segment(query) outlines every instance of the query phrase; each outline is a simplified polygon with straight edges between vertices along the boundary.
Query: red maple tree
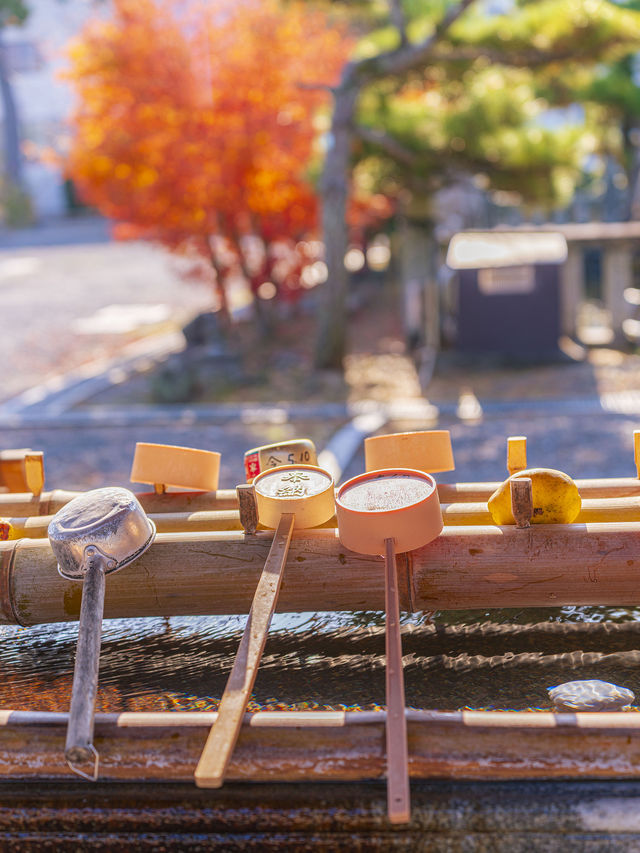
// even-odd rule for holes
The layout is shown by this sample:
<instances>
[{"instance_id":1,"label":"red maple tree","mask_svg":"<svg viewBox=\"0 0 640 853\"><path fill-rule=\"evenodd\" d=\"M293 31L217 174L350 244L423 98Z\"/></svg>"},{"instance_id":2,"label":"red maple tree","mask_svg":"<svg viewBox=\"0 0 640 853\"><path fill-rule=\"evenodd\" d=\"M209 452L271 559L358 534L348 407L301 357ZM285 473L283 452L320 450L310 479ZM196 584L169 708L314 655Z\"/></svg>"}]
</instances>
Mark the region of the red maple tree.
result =
<instances>
[{"instance_id":1,"label":"red maple tree","mask_svg":"<svg viewBox=\"0 0 640 853\"><path fill-rule=\"evenodd\" d=\"M314 118L328 101L326 86L335 82L351 46L343 28L330 24L325 14L293 2L284 7L275 0L230 0L198 4L175 0L114 0L110 18L91 21L70 51L70 74L79 102L72 118L73 140L66 168L84 198L117 224L116 235L156 240L203 263L215 284L222 312L228 316L228 282L242 276L255 292L269 281L268 295L292 296L323 277L317 263L321 248L316 238L319 205L308 173L319 153Z\"/></svg>"}]
</instances>

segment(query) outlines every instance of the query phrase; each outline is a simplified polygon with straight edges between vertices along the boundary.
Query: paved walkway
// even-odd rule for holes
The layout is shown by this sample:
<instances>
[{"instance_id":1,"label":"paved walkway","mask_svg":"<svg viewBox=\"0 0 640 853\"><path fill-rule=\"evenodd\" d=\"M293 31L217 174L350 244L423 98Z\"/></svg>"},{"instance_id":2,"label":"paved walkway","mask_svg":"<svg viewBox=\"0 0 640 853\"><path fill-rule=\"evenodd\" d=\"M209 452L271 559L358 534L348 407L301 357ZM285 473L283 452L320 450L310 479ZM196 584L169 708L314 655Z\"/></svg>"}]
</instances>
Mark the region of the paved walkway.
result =
<instances>
[{"instance_id":1,"label":"paved walkway","mask_svg":"<svg viewBox=\"0 0 640 853\"><path fill-rule=\"evenodd\" d=\"M585 354L585 361L541 366L507 366L461 358L449 353L441 354L426 392L434 416L420 424L399 416L386 425L386 431L422 428L442 428L451 430L457 471L437 476L443 482L501 479L506 476L506 438L511 435L526 435L528 439L528 461L531 466L559 468L576 478L595 476L634 476L636 472L633 457L633 431L640 427L640 356L609 350L595 350ZM363 470L364 455L361 451L345 471L345 477Z\"/></svg>"},{"instance_id":2,"label":"paved walkway","mask_svg":"<svg viewBox=\"0 0 640 853\"><path fill-rule=\"evenodd\" d=\"M19 249L31 247L74 246L85 244L107 243L111 241L111 226L108 221L98 216L80 215L75 217L47 220L27 228L13 229L4 227L0 227L0 249Z\"/></svg>"},{"instance_id":3,"label":"paved walkway","mask_svg":"<svg viewBox=\"0 0 640 853\"><path fill-rule=\"evenodd\" d=\"M352 405L223 405L172 407L85 407L62 412L0 415L0 443L5 447L29 446L46 451L48 487L91 488L110 483L126 485L135 441L148 441L216 449L223 453L221 486L231 487L242 479L242 455L250 446L304 435L313 438L319 449L324 448L339 431L343 458L355 454L343 473L343 479L365 470L362 439L368 430L401 431L409 429L445 428L451 430L457 471L439 476L440 481L496 480L506 476L506 440L509 435L527 435L529 464L562 469L574 477L635 475L633 456L633 431L640 427L640 390L603 391L595 388L593 394L567 395L562 383L554 383L554 369L547 371L546 397L515 398L515 390L522 387L523 372L503 371L500 384L502 399L477 397L468 383L455 399L455 385L445 386L444 400L431 393L427 402L422 396L353 401ZM344 433L345 423L360 415L353 429ZM410 361L405 362L406 375L410 375ZM576 390L584 391L576 381Z\"/></svg>"},{"instance_id":4,"label":"paved walkway","mask_svg":"<svg viewBox=\"0 0 640 853\"><path fill-rule=\"evenodd\" d=\"M205 284L188 284L180 278L174 262L163 250L140 243L79 242L72 245L34 246L3 248L0 239L0 298L4 319L0 341L0 357L3 366L0 401L6 401L47 381L57 381L70 371L119 356L125 347L151 331L175 332L189 317L211 305L211 291Z\"/></svg>"}]
</instances>

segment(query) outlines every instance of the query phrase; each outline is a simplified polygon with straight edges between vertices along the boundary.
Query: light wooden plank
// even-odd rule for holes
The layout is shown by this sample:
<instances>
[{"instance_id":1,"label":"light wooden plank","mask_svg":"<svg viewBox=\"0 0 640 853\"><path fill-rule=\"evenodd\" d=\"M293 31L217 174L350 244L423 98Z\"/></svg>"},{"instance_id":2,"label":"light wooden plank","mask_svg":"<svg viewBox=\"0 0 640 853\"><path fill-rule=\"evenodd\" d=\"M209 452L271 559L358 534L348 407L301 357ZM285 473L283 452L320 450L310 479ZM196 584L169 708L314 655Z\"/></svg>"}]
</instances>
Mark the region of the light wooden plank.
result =
<instances>
[{"instance_id":1,"label":"light wooden plank","mask_svg":"<svg viewBox=\"0 0 640 853\"><path fill-rule=\"evenodd\" d=\"M251 695L277 601L296 516L284 512L274 534L272 544L257 586L248 618L229 678L222 697L216 722L212 727L195 772L195 780L198 787L216 788L221 786L239 734L247 704Z\"/></svg>"},{"instance_id":2,"label":"light wooden plank","mask_svg":"<svg viewBox=\"0 0 640 853\"><path fill-rule=\"evenodd\" d=\"M410 819L410 801L407 734L401 636L400 630L398 584L394 544L394 539L386 539L385 544L385 589L386 623L385 641L386 653L386 696L387 706L386 729L387 779L387 805L390 822L394 824L407 823Z\"/></svg>"}]
</instances>

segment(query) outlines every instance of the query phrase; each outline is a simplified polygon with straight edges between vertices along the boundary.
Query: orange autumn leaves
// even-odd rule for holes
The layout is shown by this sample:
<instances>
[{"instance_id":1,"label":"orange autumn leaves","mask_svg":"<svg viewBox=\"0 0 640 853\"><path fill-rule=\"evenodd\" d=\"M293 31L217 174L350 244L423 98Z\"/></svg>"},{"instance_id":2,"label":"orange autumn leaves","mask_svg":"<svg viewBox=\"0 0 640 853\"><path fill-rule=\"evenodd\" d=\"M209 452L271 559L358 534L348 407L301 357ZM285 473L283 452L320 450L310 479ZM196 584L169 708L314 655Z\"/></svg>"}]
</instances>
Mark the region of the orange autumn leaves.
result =
<instances>
[{"instance_id":1,"label":"orange autumn leaves","mask_svg":"<svg viewBox=\"0 0 640 853\"><path fill-rule=\"evenodd\" d=\"M71 77L79 98L73 121L73 142L67 169L85 198L110 218L129 225L129 233L162 241L173 248L195 247L219 268L230 252L241 253L242 240L249 234L259 237L266 248L276 240L297 241L313 233L317 223L317 200L307 171L318 157L318 134L313 124L320 109L330 107L326 85L336 83L351 45L343 30L328 23L325 14L291 2L284 6L273 0L222 0L198 4L171 0L114 0L110 18L92 21L71 51ZM226 243L220 259L208 257L223 238ZM246 268L248 259L238 258L239 265Z\"/></svg>"}]
</instances>

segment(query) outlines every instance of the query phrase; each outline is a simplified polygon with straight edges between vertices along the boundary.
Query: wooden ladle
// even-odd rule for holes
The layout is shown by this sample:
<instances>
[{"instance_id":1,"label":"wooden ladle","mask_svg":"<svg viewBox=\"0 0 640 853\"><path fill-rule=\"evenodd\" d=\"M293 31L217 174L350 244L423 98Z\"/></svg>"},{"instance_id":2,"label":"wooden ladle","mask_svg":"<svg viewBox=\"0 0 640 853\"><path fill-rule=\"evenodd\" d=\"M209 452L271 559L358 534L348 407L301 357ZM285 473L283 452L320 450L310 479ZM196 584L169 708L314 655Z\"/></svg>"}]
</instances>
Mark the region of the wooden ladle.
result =
<instances>
[{"instance_id":1,"label":"wooden ladle","mask_svg":"<svg viewBox=\"0 0 640 853\"><path fill-rule=\"evenodd\" d=\"M387 711L386 724L388 816L392 823L407 823L410 819L410 803L407 738L401 640L399 621L399 602L396 553L410 551L427 544L441 534L443 523L436 483L428 473L411 469L393 468L368 472L343 483L336 495L336 508L340 542L352 551L384 556L385 564L386 652L386 681Z\"/></svg>"},{"instance_id":2,"label":"wooden ladle","mask_svg":"<svg viewBox=\"0 0 640 853\"><path fill-rule=\"evenodd\" d=\"M329 472L314 466L293 465L276 468L263 472L254 480L259 522L267 527L275 528L272 544L258 583L242 638L220 703L217 720L212 727L195 772L195 782L200 787L216 788L221 786L239 734L244 713L251 694L266 641L269 628L276 605L293 529L318 526L332 517L335 510L333 481Z\"/></svg>"},{"instance_id":3,"label":"wooden ladle","mask_svg":"<svg viewBox=\"0 0 640 853\"><path fill-rule=\"evenodd\" d=\"M407 468L432 473L430 474L455 470L455 466L449 430L428 430L370 436L364 440L366 472L388 468Z\"/></svg>"},{"instance_id":4,"label":"wooden ladle","mask_svg":"<svg viewBox=\"0 0 640 853\"><path fill-rule=\"evenodd\" d=\"M157 494L163 494L169 486L200 491L215 491L218 487L221 454L217 452L187 447L137 442L130 477L130 482L152 484Z\"/></svg>"}]
</instances>

